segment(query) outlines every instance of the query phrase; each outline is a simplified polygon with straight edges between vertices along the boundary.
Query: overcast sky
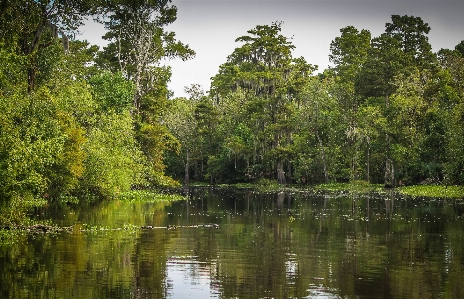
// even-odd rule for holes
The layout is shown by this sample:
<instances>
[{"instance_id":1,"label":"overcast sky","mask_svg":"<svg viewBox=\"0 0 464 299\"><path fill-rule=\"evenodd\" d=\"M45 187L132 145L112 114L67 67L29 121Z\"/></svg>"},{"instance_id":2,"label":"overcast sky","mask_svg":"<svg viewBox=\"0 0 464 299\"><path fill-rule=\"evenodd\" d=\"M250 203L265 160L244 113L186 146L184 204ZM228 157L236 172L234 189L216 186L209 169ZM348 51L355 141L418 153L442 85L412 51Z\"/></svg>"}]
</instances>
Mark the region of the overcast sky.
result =
<instances>
[{"instance_id":1,"label":"overcast sky","mask_svg":"<svg viewBox=\"0 0 464 299\"><path fill-rule=\"evenodd\" d=\"M178 7L178 16L176 22L168 27L168 31L174 31L178 39L196 51L196 58L185 62L180 60L170 62L173 72L169 88L174 91L174 96L184 96L184 87L193 84L200 84L206 92L210 86L210 78L216 74L220 66L239 44L234 41L239 36L246 35L248 30L258 25L269 25L275 21L283 21L282 34L287 37L293 37L294 50L293 57L303 56L309 63L319 66L319 71L324 70L329 64L328 56L331 41L340 34L340 29L347 26L355 26L358 30L368 29L374 38L384 32L386 22L390 22L392 14L420 16L432 28L428 38L435 53L442 48L453 48L464 39L464 1L438 0L404 0L400 1L382 0L318 0L278 0L173 0L172 3ZM83 34L77 39L87 39L91 44L104 45L101 36L104 32L100 26L90 23L81 30Z\"/></svg>"}]
</instances>

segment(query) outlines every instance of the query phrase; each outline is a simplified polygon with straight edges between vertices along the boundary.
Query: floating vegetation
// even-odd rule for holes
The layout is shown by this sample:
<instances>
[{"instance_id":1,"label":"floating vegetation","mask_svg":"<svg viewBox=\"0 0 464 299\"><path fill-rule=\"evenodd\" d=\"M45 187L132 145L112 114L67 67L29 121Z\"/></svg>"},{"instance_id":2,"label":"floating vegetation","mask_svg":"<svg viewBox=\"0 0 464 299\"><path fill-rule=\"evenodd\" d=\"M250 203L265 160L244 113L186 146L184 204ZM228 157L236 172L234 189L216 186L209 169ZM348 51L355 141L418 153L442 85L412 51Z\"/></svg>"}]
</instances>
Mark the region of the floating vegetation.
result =
<instances>
[{"instance_id":1,"label":"floating vegetation","mask_svg":"<svg viewBox=\"0 0 464 299\"><path fill-rule=\"evenodd\" d=\"M259 192L264 193L273 192L292 189L293 190L297 190L293 188L290 188L286 185L279 184L277 181L269 179L262 178L250 183L239 183L228 185L230 184L222 184L217 186L217 187L228 188L233 187L241 189L253 189Z\"/></svg>"},{"instance_id":2,"label":"floating vegetation","mask_svg":"<svg viewBox=\"0 0 464 299\"><path fill-rule=\"evenodd\" d=\"M462 186L425 185L415 185L413 186L407 186L398 188L399 192L403 194L415 197L426 197L441 198L445 198L464 199L464 187Z\"/></svg>"},{"instance_id":3,"label":"floating vegetation","mask_svg":"<svg viewBox=\"0 0 464 299\"><path fill-rule=\"evenodd\" d=\"M219 224L213 223L209 224L187 225L178 225L156 226L147 225L145 226L138 226L131 224L124 224L123 227L119 227L115 228L107 226L89 226L85 224L80 228L80 232L95 233L99 232L116 231L127 231L134 232L140 230L166 229L170 230L179 228L215 228L215 229L219 228Z\"/></svg>"},{"instance_id":4,"label":"floating vegetation","mask_svg":"<svg viewBox=\"0 0 464 299\"><path fill-rule=\"evenodd\" d=\"M368 193L374 191L381 192L384 190L384 186L380 184L372 184L365 181L354 181L350 183L335 183L321 184L314 187L317 191L341 192L364 193Z\"/></svg>"},{"instance_id":5,"label":"floating vegetation","mask_svg":"<svg viewBox=\"0 0 464 299\"><path fill-rule=\"evenodd\" d=\"M169 202L174 201L185 200L184 196L177 194L171 194L146 190L134 190L122 193L117 197L118 200L127 201L131 201L152 202Z\"/></svg>"}]
</instances>

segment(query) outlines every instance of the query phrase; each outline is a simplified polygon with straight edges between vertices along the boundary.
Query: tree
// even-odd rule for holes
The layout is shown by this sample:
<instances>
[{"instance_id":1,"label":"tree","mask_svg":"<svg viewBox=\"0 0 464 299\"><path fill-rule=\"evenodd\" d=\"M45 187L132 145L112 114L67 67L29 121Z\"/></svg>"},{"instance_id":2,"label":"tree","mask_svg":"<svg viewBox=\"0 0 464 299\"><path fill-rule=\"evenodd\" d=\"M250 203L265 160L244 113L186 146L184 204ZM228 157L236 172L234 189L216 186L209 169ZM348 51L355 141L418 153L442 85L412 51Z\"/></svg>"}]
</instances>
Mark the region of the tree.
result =
<instances>
[{"instance_id":1,"label":"tree","mask_svg":"<svg viewBox=\"0 0 464 299\"><path fill-rule=\"evenodd\" d=\"M346 129L345 137L347 138L348 150L350 154L350 175L351 179L357 179L358 157L358 153L361 139L359 133L357 114L359 103L359 94L355 94L355 82L359 75L365 62L368 58L370 47L371 34L367 29L360 32L352 26L349 26L341 29L340 28L341 36L334 39L330 46L330 51L329 60L335 65L329 69L334 73L337 88L334 94L337 98L340 106L343 107Z\"/></svg>"},{"instance_id":2,"label":"tree","mask_svg":"<svg viewBox=\"0 0 464 299\"><path fill-rule=\"evenodd\" d=\"M420 17L391 15L392 22L386 24L385 33L391 37L398 41L400 50L409 58L409 63L419 68L420 70L424 69L430 69L435 62L434 56L431 50L431 46L428 40L427 34L429 33L431 29L429 25L423 21Z\"/></svg>"},{"instance_id":3,"label":"tree","mask_svg":"<svg viewBox=\"0 0 464 299\"><path fill-rule=\"evenodd\" d=\"M263 150L262 155L270 159L270 164L275 164L278 182L282 184L286 182L284 167L285 161L289 159L288 152L285 148L290 140L290 130L288 120L291 112L289 108L290 100L288 81L291 70L292 57L290 52L295 48L287 38L280 34L282 22L276 22L271 25L259 25L248 31L249 35L242 36L236 39L236 42L243 42L242 46L235 49L232 54L228 56L228 62L220 67L220 73L213 78L212 87L214 95L225 90L232 92L241 88L248 97L247 101L258 101L262 102L260 115L265 116L259 120L259 129L262 133L263 139L259 140L260 146ZM267 148L266 144L271 144L271 148ZM256 103L249 103L257 108Z\"/></svg>"},{"instance_id":4,"label":"tree","mask_svg":"<svg viewBox=\"0 0 464 299\"><path fill-rule=\"evenodd\" d=\"M462 41L457 45L455 46L455 50L459 52L463 58L464 56L464 40Z\"/></svg>"},{"instance_id":5,"label":"tree","mask_svg":"<svg viewBox=\"0 0 464 299\"><path fill-rule=\"evenodd\" d=\"M160 65L163 59L181 58L185 60L194 56L195 52L185 45L175 39L174 32L165 32L164 27L172 23L176 20L177 7L168 5L168 1L109 1L99 12L105 16L102 21L108 31L103 38L110 42L100 55L98 63L112 71L120 71L135 84L135 91L133 97L133 109L137 114L140 110L142 99L151 93L159 83L166 83L164 72L170 75L169 69Z\"/></svg>"},{"instance_id":6,"label":"tree","mask_svg":"<svg viewBox=\"0 0 464 299\"><path fill-rule=\"evenodd\" d=\"M367 58L370 47L371 33L367 30L362 30L359 32L354 26L350 26L340 29L341 36L335 38L331 43L330 48L329 61L335 65L331 68L335 73L337 80L352 85ZM353 87L351 87L351 92L352 91Z\"/></svg>"},{"instance_id":7,"label":"tree","mask_svg":"<svg viewBox=\"0 0 464 299\"><path fill-rule=\"evenodd\" d=\"M0 37L8 44L16 45L17 51L21 56L28 57L27 72L27 84L28 92L32 92L35 88L37 74L42 71L37 64L38 56L41 50L49 47L55 45L58 39L61 39L64 49L68 49L69 44L68 36L75 32L79 26L83 24L84 18L89 14L92 7L92 1L88 0L56 0L52 1L48 0L27 1L5 0L0 7Z\"/></svg>"},{"instance_id":8,"label":"tree","mask_svg":"<svg viewBox=\"0 0 464 299\"><path fill-rule=\"evenodd\" d=\"M321 172L323 175L323 182L328 183L330 179L336 179L335 158L338 148L337 141L340 141L339 135L340 121L340 111L337 105L336 99L330 94L330 89L333 88L333 79L325 79L321 81L317 78L313 78L302 88L301 99L301 105L295 116L295 120L298 129L296 132L297 140L294 145L296 149L296 170L300 175L301 179L304 181L318 177ZM309 175L310 169L316 169L316 173Z\"/></svg>"},{"instance_id":9,"label":"tree","mask_svg":"<svg viewBox=\"0 0 464 299\"><path fill-rule=\"evenodd\" d=\"M442 116L445 117L447 125L446 135L447 145L445 169L446 183L464 184L464 151L462 145L464 141L464 105L463 101L464 97L464 58L459 51L460 47L463 43L461 42L454 51L445 49L440 50L439 55L440 63L443 69L441 84L436 94L439 96L440 110Z\"/></svg>"},{"instance_id":10,"label":"tree","mask_svg":"<svg viewBox=\"0 0 464 299\"><path fill-rule=\"evenodd\" d=\"M432 107L428 107L424 96L427 86L427 81L420 74L417 69L407 76L398 76L396 83L397 89L391 98L389 110L387 112L386 117L389 124L388 133L391 138L391 153L392 161L396 162L397 177L407 183L415 180L420 179L421 165L420 149L424 144L425 131L423 126L427 119L431 115L428 110ZM441 147L437 142L435 150L439 150ZM429 129L432 122L429 121ZM401 171L401 176L398 175Z\"/></svg>"},{"instance_id":11,"label":"tree","mask_svg":"<svg viewBox=\"0 0 464 299\"><path fill-rule=\"evenodd\" d=\"M362 70L359 75L355 85L357 93L365 97L384 97L384 111L388 110L390 105L390 95L395 92L396 88L395 83L395 77L405 71L406 66L404 54L399 48L399 40L383 33L380 37L372 39L368 58L364 65ZM385 186L394 186L394 165L391 156L390 136L385 132L386 139L385 154L386 158L385 167Z\"/></svg>"},{"instance_id":12,"label":"tree","mask_svg":"<svg viewBox=\"0 0 464 299\"><path fill-rule=\"evenodd\" d=\"M1 182L0 193L2 198L8 200L13 198L38 197L55 197L61 194L69 192L77 186L77 180L82 176L84 156L81 147L85 139L84 132L74 123L72 118L59 108L58 100L47 88L43 87L31 95L25 94L20 92L8 95L8 97L0 96L1 113L0 148L0 172Z\"/></svg>"},{"instance_id":13,"label":"tree","mask_svg":"<svg viewBox=\"0 0 464 299\"><path fill-rule=\"evenodd\" d=\"M175 33L166 31L165 27L176 20L177 8L169 4L170 1L137 1L115 0L106 2L98 11L100 20L108 31L103 38L108 40L109 44L98 54L97 63L101 68L114 72L121 72L126 79L132 82L135 86L132 97L132 116L136 122L136 138L152 169L149 173L153 176L149 181L153 183L169 181L164 176L164 152L170 150L177 151L177 141L160 122L171 93L167 87L171 74L170 68L163 66L164 60L178 58L185 60L194 56L195 52L185 45L175 39Z\"/></svg>"},{"instance_id":14,"label":"tree","mask_svg":"<svg viewBox=\"0 0 464 299\"><path fill-rule=\"evenodd\" d=\"M181 151L185 153L185 158L183 161L183 169L178 172L184 171L184 184L189 187L190 177L190 169L192 152L195 147L197 139L195 138L196 134L196 124L193 116L195 102L184 98L175 98L170 103L163 121L169 131L179 140L181 147ZM171 169L176 168L172 160L170 167ZM172 174L176 174L175 170L172 170Z\"/></svg>"},{"instance_id":15,"label":"tree","mask_svg":"<svg viewBox=\"0 0 464 299\"><path fill-rule=\"evenodd\" d=\"M113 74L109 72L106 72L92 77L88 80L92 88L93 95L95 102L99 104L101 111L105 113L111 110L117 113L121 113L125 111L129 111L132 106L132 98L135 87L131 81L127 81L120 73Z\"/></svg>"},{"instance_id":16,"label":"tree","mask_svg":"<svg viewBox=\"0 0 464 299\"><path fill-rule=\"evenodd\" d=\"M417 69L421 72L427 72L434 71L435 57L431 51L431 47L426 36L430 30L428 24L423 22L421 18L410 16L404 16L392 15L392 23L387 23L385 33L378 37L371 40L371 48L368 57L355 83L355 89L358 94L365 97L384 97L384 113L386 114L390 108L390 96L397 90L396 79L401 76L407 77ZM395 186L395 171L394 162L392 158L391 137L389 132L385 132L386 139L385 148L385 178L384 182L386 186Z\"/></svg>"},{"instance_id":17,"label":"tree","mask_svg":"<svg viewBox=\"0 0 464 299\"><path fill-rule=\"evenodd\" d=\"M117 114L111 111L107 113L101 114L87 134L87 139L83 147L86 153L85 158L85 170L80 181L80 190L84 192L105 197L111 197L125 191L129 191L131 186L144 183L143 170L143 155L136 143L133 121L127 109L124 113Z\"/></svg>"}]
</instances>

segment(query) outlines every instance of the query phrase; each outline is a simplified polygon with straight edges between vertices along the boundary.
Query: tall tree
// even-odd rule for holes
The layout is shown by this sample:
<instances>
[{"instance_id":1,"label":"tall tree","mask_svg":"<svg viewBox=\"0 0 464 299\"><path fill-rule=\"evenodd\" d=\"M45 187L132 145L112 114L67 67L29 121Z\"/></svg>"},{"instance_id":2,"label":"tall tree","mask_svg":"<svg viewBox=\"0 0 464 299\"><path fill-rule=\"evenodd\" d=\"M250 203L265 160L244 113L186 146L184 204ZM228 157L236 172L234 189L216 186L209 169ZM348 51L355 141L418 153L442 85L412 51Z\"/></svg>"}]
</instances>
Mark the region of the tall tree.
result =
<instances>
[{"instance_id":1,"label":"tall tree","mask_svg":"<svg viewBox=\"0 0 464 299\"><path fill-rule=\"evenodd\" d=\"M135 87L132 99L132 116L136 121L137 139L152 168L150 181L155 182L165 181L163 160L165 151L177 149L177 141L160 122L160 118L166 107L170 93L167 87L171 74L170 68L163 65L166 59L180 58L185 60L194 56L195 52L186 45L176 40L174 32L168 32L165 27L176 20L177 8L168 1L149 1L111 0L102 5L96 12L101 16L100 20L108 31L103 38L110 42L100 54L97 60L99 66L113 72L121 72L128 80L132 81Z\"/></svg>"},{"instance_id":2,"label":"tall tree","mask_svg":"<svg viewBox=\"0 0 464 299\"><path fill-rule=\"evenodd\" d=\"M337 81L341 81L346 83L352 85L367 58L370 47L371 33L367 30L358 31L354 26L348 26L341 29L340 28L341 36L335 38L331 43L330 48L329 61L335 65L331 68L337 77Z\"/></svg>"},{"instance_id":3,"label":"tall tree","mask_svg":"<svg viewBox=\"0 0 464 299\"><path fill-rule=\"evenodd\" d=\"M294 47L286 37L280 34L282 22L276 22L271 25L259 25L248 31L249 35L242 36L236 39L236 42L243 42L242 46L235 49L233 53L228 57L228 62L221 66L219 74L214 77L212 84L213 90L222 90L229 88L231 92L241 88L250 97L260 102L261 115L266 115L260 120L261 124L257 126L262 130L264 139L260 140L260 146L264 149L263 156L268 156L275 165L278 183L286 183L284 167L285 162L288 158L287 146L289 131L288 125L289 113L289 90L288 81L291 69L292 58L291 53ZM270 148L266 150L267 144L271 144Z\"/></svg>"},{"instance_id":4,"label":"tall tree","mask_svg":"<svg viewBox=\"0 0 464 299\"><path fill-rule=\"evenodd\" d=\"M329 60L335 65L329 69L334 73L337 86L335 94L339 102L339 105L343 107L345 120L346 130L345 138L347 138L348 150L350 154L350 174L351 179L357 179L358 154L361 139L359 134L358 123L356 118L359 104L359 95L355 93L354 83L367 59L370 48L371 33L367 30L358 31L354 26L349 26L344 28L340 29L341 35L333 40L330 46L330 51Z\"/></svg>"},{"instance_id":5,"label":"tall tree","mask_svg":"<svg viewBox=\"0 0 464 299\"><path fill-rule=\"evenodd\" d=\"M133 81L136 87L133 98L133 108L136 113L140 112L143 98L157 90L157 84L165 84L170 75L170 70L162 65L164 59L180 58L185 60L194 56L195 52L185 45L175 39L175 33L166 31L164 27L176 21L177 7L167 4L171 1L116 1L107 1L105 6L100 8L99 13L103 16L102 21L108 31L103 38L109 41L100 56L98 63L102 66L114 71L121 71L129 80Z\"/></svg>"},{"instance_id":6,"label":"tall tree","mask_svg":"<svg viewBox=\"0 0 464 299\"><path fill-rule=\"evenodd\" d=\"M421 70L425 68L431 68L435 61L433 52L427 36L431 30L430 26L419 17L410 16L406 15L402 16L396 15L391 15L392 22L386 24L385 33L391 37L398 41L399 49L410 59L409 62L413 65Z\"/></svg>"},{"instance_id":7,"label":"tall tree","mask_svg":"<svg viewBox=\"0 0 464 299\"><path fill-rule=\"evenodd\" d=\"M455 46L455 50L459 52L463 58L464 56L464 40L462 41L457 45Z\"/></svg>"},{"instance_id":8,"label":"tall tree","mask_svg":"<svg viewBox=\"0 0 464 299\"><path fill-rule=\"evenodd\" d=\"M400 76L408 77L415 69L428 72L428 69L433 69L436 63L435 57L431 50L427 35L431 29L420 17L392 15L392 22L386 24L385 34L371 40L371 49L369 53L368 58L361 71L355 84L355 88L359 94L365 97L384 97L384 114L390 110L390 97L397 89L396 78ZM391 145L391 126L385 134L386 138L385 142L385 186L395 186L395 170Z\"/></svg>"},{"instance_id":9,"label":"tall tree","mask_svg":"<svg viewBox=\"0 0 464 299\"><path fill-rule=\"evenodd\" d=\"M443 69L443 77L440 88L437 93L440 97L440 114L446 116L447 123L446 138L448 143L446 152L447 160L445 167L446 182L460 185L464 184L464 150L462 145L464 141L464 58L459 49L462 49L463 41L456 46L455 50L450 50L442 49L439 53L440 62Z\"/></svg>"}]
</instances>

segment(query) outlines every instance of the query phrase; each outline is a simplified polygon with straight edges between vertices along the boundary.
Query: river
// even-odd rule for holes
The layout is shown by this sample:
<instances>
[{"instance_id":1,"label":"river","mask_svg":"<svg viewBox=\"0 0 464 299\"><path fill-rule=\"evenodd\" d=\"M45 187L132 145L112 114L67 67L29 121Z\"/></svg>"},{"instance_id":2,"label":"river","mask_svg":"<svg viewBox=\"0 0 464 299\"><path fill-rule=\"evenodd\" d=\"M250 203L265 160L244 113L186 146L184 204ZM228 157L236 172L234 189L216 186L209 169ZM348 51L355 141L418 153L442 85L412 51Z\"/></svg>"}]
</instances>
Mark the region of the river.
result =
<instances>
[{"instance_id":1,"label":"river","mask_svg":"<svg viewBox=\"0 0 464 299\"><path fill-rule=\"evenodd\" d=\"M112 201L89 205L58 204L35 209L32 216L41 221L48 221L61 226L74 226L71 231L44 234L32 233L19 235L16 243L0 245L0 298L189 298L397 298L464 298L464 205L462 200L449 200L403 197L393 192L382 194L331 194L290 191L273 193L263 193L246 189L226 188L205 188L192 189L188 200L158 203L131 201ZM140 229L148 225L153 229Z\"/></svg>"}]
</instances>

